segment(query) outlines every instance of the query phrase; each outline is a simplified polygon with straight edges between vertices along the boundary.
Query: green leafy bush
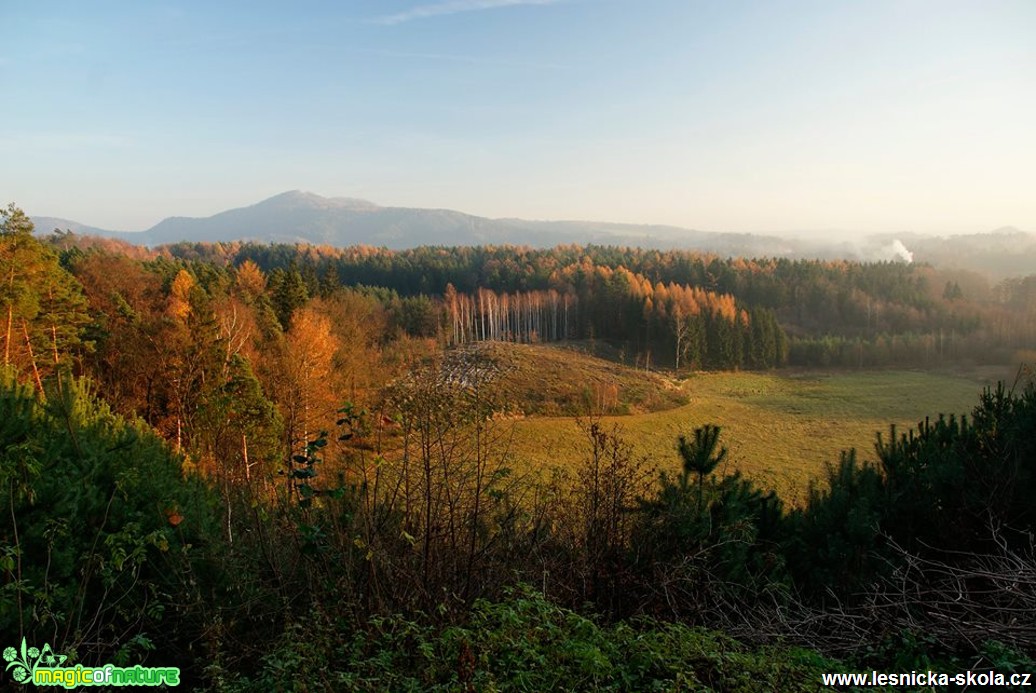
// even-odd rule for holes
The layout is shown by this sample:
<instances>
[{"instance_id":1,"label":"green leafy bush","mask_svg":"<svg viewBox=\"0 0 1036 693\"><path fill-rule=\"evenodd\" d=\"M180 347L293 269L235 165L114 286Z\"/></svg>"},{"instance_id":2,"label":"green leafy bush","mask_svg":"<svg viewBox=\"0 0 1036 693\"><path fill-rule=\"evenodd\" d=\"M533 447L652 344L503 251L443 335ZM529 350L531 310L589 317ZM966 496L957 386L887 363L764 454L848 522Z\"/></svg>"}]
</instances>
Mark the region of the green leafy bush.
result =
<instances>
[{"instance_id":1,"label":"green leafy bush","mask_svg":"<svg viewBox=\"0 0 1036 693\"><path fill-rule=\"evenodd\" d=\"M809 651L785 647L753 649L717 632L644 618L608 626L554 604L528 588L517 588L501 601L476 601L465 624L438 628L429 618L378 617L362 628L332 622L318 613L293 625L263 659L261 670L253 677L223 676L217 690L228 692L259 690L326 691L687 691L818 691L822 673L841 670L841 665Z\"/></svg>"}]
</instances>

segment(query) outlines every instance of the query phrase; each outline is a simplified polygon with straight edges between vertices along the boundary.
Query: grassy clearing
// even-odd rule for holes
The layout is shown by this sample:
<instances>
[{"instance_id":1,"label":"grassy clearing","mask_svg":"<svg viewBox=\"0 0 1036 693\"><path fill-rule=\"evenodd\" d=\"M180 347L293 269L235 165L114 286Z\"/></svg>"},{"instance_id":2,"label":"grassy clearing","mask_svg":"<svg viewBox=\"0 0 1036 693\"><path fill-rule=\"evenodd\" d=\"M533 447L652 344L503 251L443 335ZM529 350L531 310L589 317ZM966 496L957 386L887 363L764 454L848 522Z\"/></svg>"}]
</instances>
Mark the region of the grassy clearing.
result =
<instances>
[{"instance_id":1,"label":"grassy clearing","mask_svg":"<svg viewBox=\"0 0 1036 693\"><path fill-rule=\"evenodd\" d=\"M498 385L508 392L510 402L522 415L573 416L592 408L607 414L633 414L670 409L688 403L687 392L670 379L654 372L636 370L613 361L595 357L580 349L581 343L561 347L493 342L481 342L452 351L452 359L459 360L474 356L492 361L501 367L502 375Z\"/></svg>"},{"instance_id":2,"label":"grassy clearing","mask_svg":"<svg viewBox=\"0 0 1036 693\"><path fill-rule=\"evenodd\" d=\"M891 422L903 431L929 415L970 413L987 379L978 374L957 375L907 371L874 371L870 372L748 373L699 373L681 383L690 403L673 409L627 416L605 416L604 423L618 425L635 450L660 470L677 470L676 438L708 422L723 426L723 442L731 451L719 474L738 470L793 503L803 500L810 481L822 475L826 463L837 461L841 449L856 448L862 459L873 459L875 433L887 433ZM521 465L541 470L571 465L585 454L586 443L573 417L528 418L515 422L514 452Z\"/></svg>"}]
</instances>

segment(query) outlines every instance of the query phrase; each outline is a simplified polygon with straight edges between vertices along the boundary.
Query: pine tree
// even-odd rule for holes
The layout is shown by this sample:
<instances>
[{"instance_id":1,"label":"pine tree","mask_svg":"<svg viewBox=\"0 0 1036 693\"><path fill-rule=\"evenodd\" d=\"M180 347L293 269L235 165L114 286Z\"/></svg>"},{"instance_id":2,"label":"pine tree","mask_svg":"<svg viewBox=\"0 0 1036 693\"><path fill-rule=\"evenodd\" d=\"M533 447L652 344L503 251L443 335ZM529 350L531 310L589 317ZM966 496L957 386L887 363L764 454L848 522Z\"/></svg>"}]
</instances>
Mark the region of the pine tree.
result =
<instances>
[{"instance_id":1,"label":"pine tree","mask_svg":"<svg viewBox=\"0 0 1036 693\"><path fill-rule=\"evenodd\" d=\"M704 479L725 459L728 451L726 447L717 448L721 427L706 423L704 427L696 428L693 433L695 438L691 441L685 436L679 436L678 450L683 462L683 472L681 484L686 489L690 474L696 474L698 478L698 493L697 508L701 511L703 500Z\"/></svg>"},{"instance_id":2,"label":"pine tree","mask_svg":"<svg viewBox=\"0 0 1036 693\"><path fill-rule=\"evenodd\" d=\"M340 287L340 282L337 270L335 264L328 264L323 273L320 279L319 288L319 295L323 298L328 298L333 295L336 290Z\"/></svg>"},{"instance_id":3,"label":"pine tree","mask_svg":"<svg viewBox=\"0 0 1036 693\"><path fill-rule=\"evenodd\" d=\"M275 270L270 277L269 287L271 292L271 301L276 315L284 331L289 328L293 313L305 304L310 295L307 289L306 284L297 268L292 267L287 270Z\"/></svg>"}]
</instances>

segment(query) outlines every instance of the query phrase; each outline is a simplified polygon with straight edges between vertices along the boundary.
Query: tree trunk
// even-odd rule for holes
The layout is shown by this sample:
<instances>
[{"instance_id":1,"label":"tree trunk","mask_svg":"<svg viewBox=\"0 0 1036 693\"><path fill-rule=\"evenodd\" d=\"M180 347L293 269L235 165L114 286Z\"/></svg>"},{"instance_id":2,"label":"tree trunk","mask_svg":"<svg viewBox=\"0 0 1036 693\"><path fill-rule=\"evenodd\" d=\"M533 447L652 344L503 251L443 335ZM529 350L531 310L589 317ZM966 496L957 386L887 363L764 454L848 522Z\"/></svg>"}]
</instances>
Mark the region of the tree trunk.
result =
<instances>
[{"instance_id":1,"label":"tree trunk","mask_svg":"<svg viewBox=\"0 0 1036 693\"><path fill-rule=\"evenodd\" d=\"M25 340L28 353L32 367L37 386L39 390L41 397L45 397L40 375L32 349L31 342L27 327L27 322L23 319L22 321Z\"/></svg>"},{"instance_id":2,"label":"tree trunk","mask_svg":"<svg viewBox=\"0 0 1036 693\"><path fill-rule=\"evenodd\" d=\"M247 439L246 434L242 433L242 453L244 465L246 480L250 484L251 475L250 474L250 466L248 458Z\"/></svg>"},{"instance_id":3,"label":"tree trunk","mask_svg":"<svg viewBox=\"0 0 1036 693\"><path fill-rule=\"evenodd\" d=\"M56 367L59 363L59 355L57 343L56 325L52 324L51 328L52 338L52 343L54 362Z\"/></svg>"},{"instance_id":4,"label":"tree trunk","mask_svg":"<svg viewBox=\"0 0 1036 693\"><path fill-rule=\"evenodd\" d=\"M13 303L8 305L7 327L6 332L4 365L8 366L10 362L10 347L12 330L13 314Z\"/></svg>"}]
</instances>

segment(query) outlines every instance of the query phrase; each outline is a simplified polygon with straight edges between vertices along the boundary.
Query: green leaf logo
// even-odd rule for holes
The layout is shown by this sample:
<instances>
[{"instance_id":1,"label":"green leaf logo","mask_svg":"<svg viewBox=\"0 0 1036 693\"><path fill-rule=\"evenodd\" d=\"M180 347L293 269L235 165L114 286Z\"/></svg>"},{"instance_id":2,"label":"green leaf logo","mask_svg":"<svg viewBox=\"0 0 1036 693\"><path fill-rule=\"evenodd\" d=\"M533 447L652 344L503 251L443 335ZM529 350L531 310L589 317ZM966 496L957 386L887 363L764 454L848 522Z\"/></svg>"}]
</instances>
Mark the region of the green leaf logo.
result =
<instances>
[{"instance_id":1,"label":"green leaf logo","mask_svg":"<svg viewBox=\"0 0 1036 693\"><path fill-rule=\"evenodd\" d=\"M3 651L3 658L7 663L6 670L11 672L12 678L19 683L28 683L32 678L38 666L51 667L60 666L68 658L63 655L56 655L49 644L45 644L42 650L35 647L28 647L24 636L19 649L8 647Z\"/></svg>"}]
</instances>

